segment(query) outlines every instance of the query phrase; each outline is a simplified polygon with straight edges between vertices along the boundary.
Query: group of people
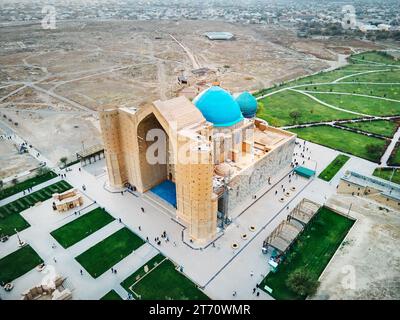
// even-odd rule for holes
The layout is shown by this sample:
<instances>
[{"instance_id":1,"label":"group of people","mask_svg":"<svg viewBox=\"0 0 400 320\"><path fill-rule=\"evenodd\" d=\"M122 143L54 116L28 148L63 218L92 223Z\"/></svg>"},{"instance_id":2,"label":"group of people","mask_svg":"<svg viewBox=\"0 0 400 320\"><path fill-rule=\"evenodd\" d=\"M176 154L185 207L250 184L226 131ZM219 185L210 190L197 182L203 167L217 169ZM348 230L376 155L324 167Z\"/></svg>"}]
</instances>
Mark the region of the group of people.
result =
<instances>
[{"instance_id":1,"label":"group of people","mask_svg":"<svg viewBox=\"0 0 400 320\"><path fill-rule=\"evenodd\" d=\"M33 191L33 188L32 187L28 187L27 189L23 191L23 195L27 194Z\"/></svg>"},{"instance_id":2,"label":"group of people","mask_svg":"<svg viewBox=\"0 0 400 320\"><path fill-rule=\"evenodd\" d=\"M166 244L168 241L169 243L169 237L167 235L166 231L163 231L162 235L161 233L161 238L165 239ZM156 244L160 246L161 245L161 241L159 237L157 237L154 239Z\"/></svg>"},{"instance_id":3,"label":"group of people","mask_svg":"<svg viewBox=\"0 0 400 320\"><path fill-rule=\"evenodd\" d=\"M114 274L117 274L117 269L113 268L111 268L111 272Z\"/></svg>"}]
</instances>

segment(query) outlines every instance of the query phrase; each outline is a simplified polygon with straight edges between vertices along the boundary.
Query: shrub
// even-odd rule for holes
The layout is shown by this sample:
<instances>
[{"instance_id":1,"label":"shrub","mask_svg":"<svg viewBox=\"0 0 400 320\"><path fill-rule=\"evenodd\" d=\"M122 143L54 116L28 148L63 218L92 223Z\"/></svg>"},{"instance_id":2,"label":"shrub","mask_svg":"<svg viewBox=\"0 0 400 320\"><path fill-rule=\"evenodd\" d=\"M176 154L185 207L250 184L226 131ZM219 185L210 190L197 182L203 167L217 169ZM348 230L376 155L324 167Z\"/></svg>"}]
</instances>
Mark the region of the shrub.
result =
<instances>
[{"instance_id":1,"label":"shrub","mask_svg":"<svg viewBox=\"0 0 400 320\"><path fill-rule=\"evenodd\" d=\"M313 277L307 270L303 269L298 269L291 273L286 281L286 285L294 292L299 295L303 296L314 295L319 285L318 280Z\"/></svg>"}]
</instances>

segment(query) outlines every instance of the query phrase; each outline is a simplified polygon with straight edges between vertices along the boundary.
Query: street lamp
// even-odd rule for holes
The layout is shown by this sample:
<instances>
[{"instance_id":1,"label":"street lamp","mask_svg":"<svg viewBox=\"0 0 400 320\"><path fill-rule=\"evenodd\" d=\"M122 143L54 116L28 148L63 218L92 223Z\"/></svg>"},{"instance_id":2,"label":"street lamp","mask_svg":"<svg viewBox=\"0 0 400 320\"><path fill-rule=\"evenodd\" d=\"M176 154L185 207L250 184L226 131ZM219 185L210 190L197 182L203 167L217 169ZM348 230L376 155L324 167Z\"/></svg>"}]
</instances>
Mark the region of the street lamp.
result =
<instances>
[{"instance_id":1,"label":"street lamp","mask_svg":"<svg viewBox=\"0 0 400 320\"><path fill-rule=\"evenodd\" d=\"M14 228L15 231L18 239L18 243L20 247L24 246L26 243L25 241L22 241L16 228Z\"/></svg>"}]
</instances>

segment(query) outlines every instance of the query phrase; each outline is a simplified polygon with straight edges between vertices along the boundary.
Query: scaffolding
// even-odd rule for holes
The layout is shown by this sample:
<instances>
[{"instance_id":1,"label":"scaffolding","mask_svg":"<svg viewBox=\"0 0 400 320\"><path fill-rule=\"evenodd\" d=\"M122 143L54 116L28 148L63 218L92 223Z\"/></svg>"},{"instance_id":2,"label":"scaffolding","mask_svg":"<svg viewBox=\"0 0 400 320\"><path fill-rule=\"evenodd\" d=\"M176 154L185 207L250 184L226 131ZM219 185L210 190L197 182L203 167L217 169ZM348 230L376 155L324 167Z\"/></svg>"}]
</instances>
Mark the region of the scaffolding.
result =
<instances>
[{"instance_id":1,"label":"scaffolding","mask_svg":"<svg viewBox=\"0 0 400 320\"><path fill-rule=\"evenodd\" d=\"M297 238L312 219L318 211L320 209L320 205L310 200L304 198L290 213L287 217L287 219L281 222L264 241L263 246L267 251L269 247L274 248L282 254L285 254L291 247Z\"/></svg>"},{"instance_id":2,"label":"scaffolding","mask_svg":"<svg viewBox=\"0 0 400 320\"><path fill-rule=\"evenodd\" d=\"M89 164L98 160L100 160L105 157L104 148L104 146L100 144L96 145L94 145L88 148L76 153L77 158L80 162L82 166L86 165L88 161L90 163Z\"/></svg>"}]
</instances>

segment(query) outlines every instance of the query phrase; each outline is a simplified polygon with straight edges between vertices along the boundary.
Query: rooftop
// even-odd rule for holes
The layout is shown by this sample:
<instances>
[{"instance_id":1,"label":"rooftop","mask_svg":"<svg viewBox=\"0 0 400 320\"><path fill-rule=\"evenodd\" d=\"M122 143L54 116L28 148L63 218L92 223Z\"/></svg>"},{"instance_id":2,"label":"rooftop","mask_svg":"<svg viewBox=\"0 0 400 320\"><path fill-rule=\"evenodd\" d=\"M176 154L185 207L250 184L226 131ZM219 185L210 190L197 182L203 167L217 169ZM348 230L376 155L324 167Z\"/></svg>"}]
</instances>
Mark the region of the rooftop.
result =
<instances>
[{"instance_id":1,"label":"rooftop","mask_svg":"<svg viewBox=\"0 0 400 320\"><path fill-rule=\"evenodd\" d=\"M228 32L207 32L204 34L208 39L213 40L229 40L233 38L234 36L232 33Z\"/></svg>"}]
</instances>

